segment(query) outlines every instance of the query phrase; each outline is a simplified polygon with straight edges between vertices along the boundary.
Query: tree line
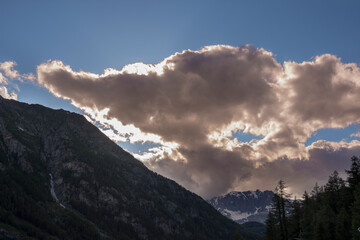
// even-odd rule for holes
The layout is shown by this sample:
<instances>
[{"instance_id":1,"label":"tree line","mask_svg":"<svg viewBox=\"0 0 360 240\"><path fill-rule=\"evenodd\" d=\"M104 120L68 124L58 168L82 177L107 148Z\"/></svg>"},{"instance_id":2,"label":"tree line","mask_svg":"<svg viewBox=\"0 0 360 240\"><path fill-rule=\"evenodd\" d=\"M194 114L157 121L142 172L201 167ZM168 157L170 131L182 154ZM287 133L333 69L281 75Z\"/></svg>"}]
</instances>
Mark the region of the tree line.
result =
<instances>
[{"instance_id":1,"label":"tree line","mask_svg":"<svg viewBox=\"0 0 360 240\"><path fill-rule=\"evenodd\" d=\"M347 175L347 180L342 179L336 171L330 176L328 181L323 187L316 184L310 193L305 191L301 200L290 200L290 196L286 190L287 186L283 180L280 180L275 190L272 207L269 211L268 218L266 222L266 240L282 240L295 239L318 240L360 240L360 159L354 155L351 159L351 165L349 170L345 170Z\"/></svg>"}]
</instances>

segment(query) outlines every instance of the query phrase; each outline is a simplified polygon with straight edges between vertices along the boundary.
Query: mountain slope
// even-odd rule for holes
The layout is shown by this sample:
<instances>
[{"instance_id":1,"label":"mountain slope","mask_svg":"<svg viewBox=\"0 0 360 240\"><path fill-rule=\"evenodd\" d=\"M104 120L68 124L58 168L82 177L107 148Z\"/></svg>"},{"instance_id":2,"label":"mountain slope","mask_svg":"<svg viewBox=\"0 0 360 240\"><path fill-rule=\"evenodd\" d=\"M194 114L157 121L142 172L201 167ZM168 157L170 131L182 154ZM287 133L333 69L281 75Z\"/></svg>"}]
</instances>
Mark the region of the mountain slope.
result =
<instances>
[{"instance_id":1,"label":"mountain slope","mask_svg":"<svg viewBox=\"0 0 360 240\"><path fill-rule=\"evenodd\" d=\"M244 223L250 221L254 221L264 223L267 217L269 208L272 204L273 191L263 191L258 190L254 191L236 192L231 192L225 195L213 198L208 201L211 205L225 216L239 223Z\"/></svg>"},{"instance_id":2,"label":"mountain slope","mask_svg":"<svg viewBox=\"0 0 360 240\"><path fill-rule=\"evenodd\" d=\"M0 98L0 236L13 236L11 238L19 239L23 236L36 239L231 239L236 232L246 235L242 227L221 215L200 197L188 191L174 182L148 170L144 165L105 136L82 116L62 110L52 110L39 105L30 105Z\"/></svg>"}]
</instances>

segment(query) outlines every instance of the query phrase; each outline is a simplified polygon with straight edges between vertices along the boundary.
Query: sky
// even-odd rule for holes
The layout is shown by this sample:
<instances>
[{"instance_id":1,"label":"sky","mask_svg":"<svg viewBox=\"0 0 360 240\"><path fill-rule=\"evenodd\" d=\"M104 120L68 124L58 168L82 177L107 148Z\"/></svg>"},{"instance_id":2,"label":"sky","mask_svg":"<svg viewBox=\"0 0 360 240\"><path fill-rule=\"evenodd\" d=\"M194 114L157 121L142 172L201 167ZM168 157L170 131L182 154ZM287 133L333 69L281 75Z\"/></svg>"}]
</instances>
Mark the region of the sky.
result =
<instances>
[{"instance_id":1,"label":"sky","mask_svg":"<svg viewBox=\"0 0 360 240\"><path fill-rule=\"evenodd\" d=\"M66 1L6 1L0 1L0 96L25 102L40 104L57 109L61 108L82 114L113 140L140 160L150 169L176 181L180 184L203 197L208 198L236 190L274 189L278 180L282 179L289 185L289 191L299 196L306 190L311 190L315 183L324 184L334 170L341 172L350 167L350 156L360 154L360 60L359 1L279 1Z\"/></svg>"}]
</instances>

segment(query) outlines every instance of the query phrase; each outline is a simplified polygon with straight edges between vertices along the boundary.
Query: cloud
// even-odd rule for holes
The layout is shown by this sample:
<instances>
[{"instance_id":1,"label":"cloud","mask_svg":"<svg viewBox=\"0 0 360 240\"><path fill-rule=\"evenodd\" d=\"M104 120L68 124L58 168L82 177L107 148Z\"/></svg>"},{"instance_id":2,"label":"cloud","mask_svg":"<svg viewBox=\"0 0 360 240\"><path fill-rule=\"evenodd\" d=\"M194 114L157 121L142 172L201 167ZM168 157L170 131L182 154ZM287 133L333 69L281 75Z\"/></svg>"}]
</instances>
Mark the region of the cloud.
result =
<instances>
[{"instance_id":1,"label":"cloud","mask_svg":"<svg viewBox=\"0 0 360 240\"><path fill-rule=\"evenodd\" d=\"M20 75L18 71L13 69L17 64L13 61L5 61L7 62L0 63L0 70L4 71L5 75L10 78L16 78L20 77Z\"/></svg>"},{"instance_id":2,"label":"cloud","mask_svg":"<svg viewBox=\"0 0 360 240\"><path fill-rule=\"evenodd\" d=\"M10 83L8 78L13 79L15 79L21 82L25 81L23 80L35 81L35 75L31 73L21 74L16 70L14 68L17 64L13 61L6 61L4 62L0 62L0 71L3 71L3 73L0 72L0 95L4 98L17 100L18 96L16 92L12 91L9 93L8 89L9 88L4 85L9 85L9 82L11 87L15 89L19 92L20 91L18 85L10 81Z\"/></svg>"},{"instance_id":3,"label":"cloud","mask_svg":"<svg viewBox=\"0 0 360 240\"><path fill-rule=\"evenodd\" d=\"M326 183L330 174L335 170L339 171L346 178L344 175L344 170L349 169L351 156L355 155L359 155L360 149L360 142L355 140L349 143L343 142L329 142L321 140L313 144L307 148L308 154L309 155L308 159L290 159L286 157L283 157L271 162L267 162L259 167L254 169L250 178L238 184L245 189L256 189L258 185L265 189L274 189L274 183L281 179L285 180L290 190L297 198L301 197L305 190L309 191L313 188L316 182L320 185L322 185Z\"/></svg>"},{"instance_id":4,"label":"cloud","mask_svg":"<svg viewBox=\"0 0 360 240\"><path fill-rule=\"evenodd\" d=\"M351 137L360 137L360 132L356 132L358 133L354 133L349 136Z\"/></svg>"},{"instance_id":5,"label":"cloud","mask_svg":"<svg viewBox=\"0 0 360 240\"><path fill-rule=\"evenodd\" d=\"M7 78L1 73L0 74L0 84L5 84L5 86L8 82Z\"/></svg>"},{"instance_id":6,"label":"cloud","mask_svg":"<svg viewBox=\"0 0 360 240\"><path fill-rule=\"evenodd\" d=\"M5 86L0 86L0 96L7 99L12 99L17 100L17 94L14 92L10 92L10 94Z\"/></svg>"},{"instance_id":7,"label":"cloud","mask_svg":"<svg viewBox=\"0 0 360 240\"><path fill-rule=\"evenodd\" d=\"M34 81L36 79L34 75L31 73L24 74L20 74L17 70L14 70L14 67L17 65L16 62L12 61L6 61L1 63L0 64L0 70L3 71L4 71L5 76L10 78L13 79L17 79L21 81L26 80ZM1 74L0 79L1 80L1 76L4 77ZM1 81L0 82L1 84Z\"/></svg>"},{"instance_id":8,"label":"cloud","mask_svg":"<svg viewBox=\"0 0 360 240\"><path fill-rule=\"evenodd\" d=\"M356 64L345 64L335 56L327 54L316 57L313 61L300 63L292 62L278 63L271 52L247 45L237 47L219 45L205 47L197 51L187 50L173 55L154 65L139 63L127 65L122 70L106 69L102 75L82 71L76 72L69 66L60 61L49 61L37 66L38 83L56 96L71 100L73 104L86 111L89 119L103 126L105 132L115 140L150 141L162 145L137 156L141 158L148 167L173 179L205 197L216 195L237 188L255 177L260 178L258 188L264 188L271 178L266 174L258 176L262 169L271 169L277 166L290 167L295 175L297 168L292 168L296 162L303 161L317 168L316 162L322 161L322 155L315 155L314 144L307 148L304 143L314 131L323 128L343 128L360 120L360 70ZM246 143L230 138L238 130L262 137L262 139ZM329 147L325 144L319 148L325 150Z\"/></svg>"}]
</instances>

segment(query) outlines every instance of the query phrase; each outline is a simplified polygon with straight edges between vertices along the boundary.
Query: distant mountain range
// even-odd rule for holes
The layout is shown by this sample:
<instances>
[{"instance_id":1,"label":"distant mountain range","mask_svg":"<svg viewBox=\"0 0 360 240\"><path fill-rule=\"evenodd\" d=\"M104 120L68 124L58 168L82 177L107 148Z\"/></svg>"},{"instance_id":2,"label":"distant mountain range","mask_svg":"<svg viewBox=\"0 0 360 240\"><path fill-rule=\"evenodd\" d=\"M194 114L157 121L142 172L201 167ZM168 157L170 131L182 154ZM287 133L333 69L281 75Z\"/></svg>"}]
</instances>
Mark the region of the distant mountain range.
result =
<instances>
[{"instance_id":1,"label":"distant mountain range","mask_svg":"<svg viewBox=\"0 0 360 240\"><path fill-rule=\"evenodd\" d=\"M268 213L269 208L271 207L273 194L275 194L271 191L263 191L258 190L254 191L236 192L231 192L225 195L213 198L208 201L211 205L225 216L239 223L254 222L252 221L263 223L265 223Z\"/></svg>"},{"instance_id":2,"label":"distant mountain range","mask_svg":"<svg viewBox=\"0 0 360 240\"><path fill-rule=\"evenodd\" d=\"M32 105L4 99L0 96L0 239L143 239L172 240L181 239L232 239L236 232L248 239L255 239L254 235L250 234L241 226L223 216L199 196L185 189L176 183L149 170L140 162L109 139L81 115L62 110L54 110L38 105ZM227 208L223 209L236 212L237 208ZM221 203L220 197L216 202ZM258 212L263 210L259 207Z\"/></svg>"}]
</instances>

